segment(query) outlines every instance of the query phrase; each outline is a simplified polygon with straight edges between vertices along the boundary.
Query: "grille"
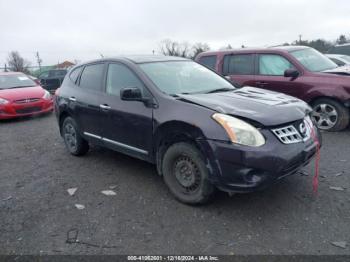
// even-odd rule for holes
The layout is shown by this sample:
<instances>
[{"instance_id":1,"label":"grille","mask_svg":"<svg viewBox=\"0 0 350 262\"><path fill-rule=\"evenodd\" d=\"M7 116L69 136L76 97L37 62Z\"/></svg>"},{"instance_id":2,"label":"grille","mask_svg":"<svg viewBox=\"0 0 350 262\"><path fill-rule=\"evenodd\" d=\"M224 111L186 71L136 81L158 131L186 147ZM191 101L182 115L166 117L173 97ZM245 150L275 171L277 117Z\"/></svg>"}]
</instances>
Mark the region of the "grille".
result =
<instances>
[{"instance_id":1,"label":"grille","mask_svg":"<svg viewBox=\"0 0 350 262\"><path fill-rule=\"evenodd\" d=\"M278 138L281 142L285 144L289 144L301 142L303 141L303 139L302 137L293 125L290 125L285 127L274 129L272 131Z\"/></svg>"},{"instance_id":2,"label":"grille","mask_svg":"<svg viewBox=\"0 0 350 262\"><path fill-rule=\"evenodd\" d=\"M18 104L22 104L36 102L40 100L39 98L31 98L27 99L24 99L13 101Z\"/></svg>"},{"instance_id":3,"label":"grille","mask_svg":"<svg viewBox=\"0 0 350 262\"><path fill-rule=\"evenodd\" d=\"M16 110L16 112L20 114L31 113L40 111L42 109L39 107L27 107L29 108L25 108Z\"/></svg>"},{"instance_id":4,"label":"grille","mask_svg":"<svg viewBox=\"0 0 350 262\"><path fill-rule=\"evenodd\" d=\"M311 138L311 134L313 131L314 126L310 117L308 116L302 120L294 123L294 124L280 128L272 129L272 131L278 138L282 143L287 144L298 143L300 142L309 140Z\"/></svg>"}]
</instances>

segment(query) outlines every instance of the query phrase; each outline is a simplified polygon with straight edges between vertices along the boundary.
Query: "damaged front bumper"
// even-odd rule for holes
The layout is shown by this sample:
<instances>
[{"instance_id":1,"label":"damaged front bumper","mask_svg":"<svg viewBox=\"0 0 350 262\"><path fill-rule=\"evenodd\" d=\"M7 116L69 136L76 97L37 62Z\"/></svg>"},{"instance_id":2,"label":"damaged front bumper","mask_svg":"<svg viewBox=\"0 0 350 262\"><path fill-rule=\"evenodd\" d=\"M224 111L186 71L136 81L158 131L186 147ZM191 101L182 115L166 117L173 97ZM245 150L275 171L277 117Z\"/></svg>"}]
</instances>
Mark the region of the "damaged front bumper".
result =
<instances>
[{"instance_id":1,"label":"damaged front bumper","mask_svg":"<svg viewBox=\"0 0 350 262\"><path fill-rule=\"evenodd\" d=\"M208 153L208 167L210 170L210 179L212 183L221 190L233 193L246 193L264 189L270 185L287 176L294 174L303 167L309 163L316 153L316 142L311 138L303 142L292 144L283 144L268 130L264 130L263 133L266 139L266 144L260 147L248 147L221 141L210 140L202 141L203 150ZM322 143L320 134L317 130L318 143Z\"/></svg>"}]
</instances>

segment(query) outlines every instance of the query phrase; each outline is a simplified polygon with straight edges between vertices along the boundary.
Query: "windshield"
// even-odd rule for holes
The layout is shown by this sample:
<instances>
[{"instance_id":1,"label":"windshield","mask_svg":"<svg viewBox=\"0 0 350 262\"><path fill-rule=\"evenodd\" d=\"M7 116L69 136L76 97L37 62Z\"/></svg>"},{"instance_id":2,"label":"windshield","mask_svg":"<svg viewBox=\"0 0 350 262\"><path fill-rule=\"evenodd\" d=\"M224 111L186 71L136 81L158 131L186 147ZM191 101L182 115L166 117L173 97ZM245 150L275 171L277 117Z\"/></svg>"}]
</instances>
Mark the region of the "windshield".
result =
<instances>
[{"instance_id":1,"label":"windshield","mask_svg":"<svg viewBox=\"0 0 350 262\"><path fill-rule=\"evenodd\" d=\"M36 83L33 81L27 76L23 74L16 74L14 75L0 75L0 89L18 88L23 87L29 87L36 86Z\"/></svg>"},{"instance_id":2,"label":"windshield","mask_svg":"<svg viewBox=\"0 0 350 262\"><path fill-rule=\"evenodd\" d=\"M312 48L301 49L303 50L292 51L290 52L294 57L310 71L315 72L320 72L326 70L334 69L338 67L338 65L336 64L331 60L327 57L316 50Z\"/></svg>"},{"instance_id":3,"label":"windshield","mask_svg":"<svg viewBox=\"0 0 350 262\"><path fill-rule=\"evenodd\" d=\"M235 88L232 84L215 73L203 66L191 61L169 61L167 62L158 62L146 63L139 65L142 69L160 90L170 95L200 93L207 93L213 91L222 89L223 90L227 89L230 90Z\"/></svg>"}]
</instances>

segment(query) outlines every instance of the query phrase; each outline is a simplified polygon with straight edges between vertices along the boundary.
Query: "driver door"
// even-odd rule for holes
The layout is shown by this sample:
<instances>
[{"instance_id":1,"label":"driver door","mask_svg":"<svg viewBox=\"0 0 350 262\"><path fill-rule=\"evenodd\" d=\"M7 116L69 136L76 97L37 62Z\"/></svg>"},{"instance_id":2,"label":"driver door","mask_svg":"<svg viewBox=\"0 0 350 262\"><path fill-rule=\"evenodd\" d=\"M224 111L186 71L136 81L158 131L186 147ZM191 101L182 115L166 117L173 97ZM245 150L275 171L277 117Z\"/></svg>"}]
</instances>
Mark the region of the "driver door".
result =
<instances>
[{"instance_id":1,"label":"driver door","mask_svg":"<svg viewBox=\"0 0 350 262\"><path fill-rule=\"evenodd\" d=\"M261 88L283 93L297 97L304 92L300 92L303 85L301 80L302 76L300 76L296 79L292 79L288 77L284 77L284 71L288 69L295 68L287 59L280 55L274 54L259 54L257 58L257 72L255 84L254 86Z\"/></svg>"},{"instance_id":2,"label":"driver door","mask_svg":"<svg viewBox=\"0 0 350 262\"><path fill-rule=\"evenodd\" d=\"M148 158L152 149L153 125L152 119L153 113L153 108L145 106L145 103L138 101L125 101L120 99L120 89L125 88L136 87L140 89L143 97L147 97L151 96L144 84L130 68L121 63L114 62L108 64L106 79L105 90L101 98L102 121L101 122L103 142L107 146L121 152L144 159Z\"/></svg>"}]
</instances>

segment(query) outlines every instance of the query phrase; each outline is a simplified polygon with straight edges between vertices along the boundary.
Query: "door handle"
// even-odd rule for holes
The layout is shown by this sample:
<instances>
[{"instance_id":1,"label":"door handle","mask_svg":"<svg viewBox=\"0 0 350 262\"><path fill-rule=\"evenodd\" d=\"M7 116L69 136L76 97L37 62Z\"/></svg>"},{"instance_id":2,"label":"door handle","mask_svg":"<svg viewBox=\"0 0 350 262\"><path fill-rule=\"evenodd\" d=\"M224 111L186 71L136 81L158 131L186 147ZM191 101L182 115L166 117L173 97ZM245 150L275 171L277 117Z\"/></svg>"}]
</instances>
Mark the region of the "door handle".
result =
<instances>
[{"instance_id":1,"label":"door handle","mask_svg":"<svg viewBox=\"0 0 350 262\"><path fill-rule=\"evenodd\" d=\"M108 110L112 108L108 105L106 104L101 104L100 107L102 110Z\"/></svg>"},{"instance_id":2,"label":"door handle","mask_svg":"<svg viewBox=\"0 0 350 262\"><path fill-rule=\"evenodd\" d=\"M72 96L73 97L69 97L69 100L73 102L76 102L76 98Z\"/></svg>"}]
</instances>

